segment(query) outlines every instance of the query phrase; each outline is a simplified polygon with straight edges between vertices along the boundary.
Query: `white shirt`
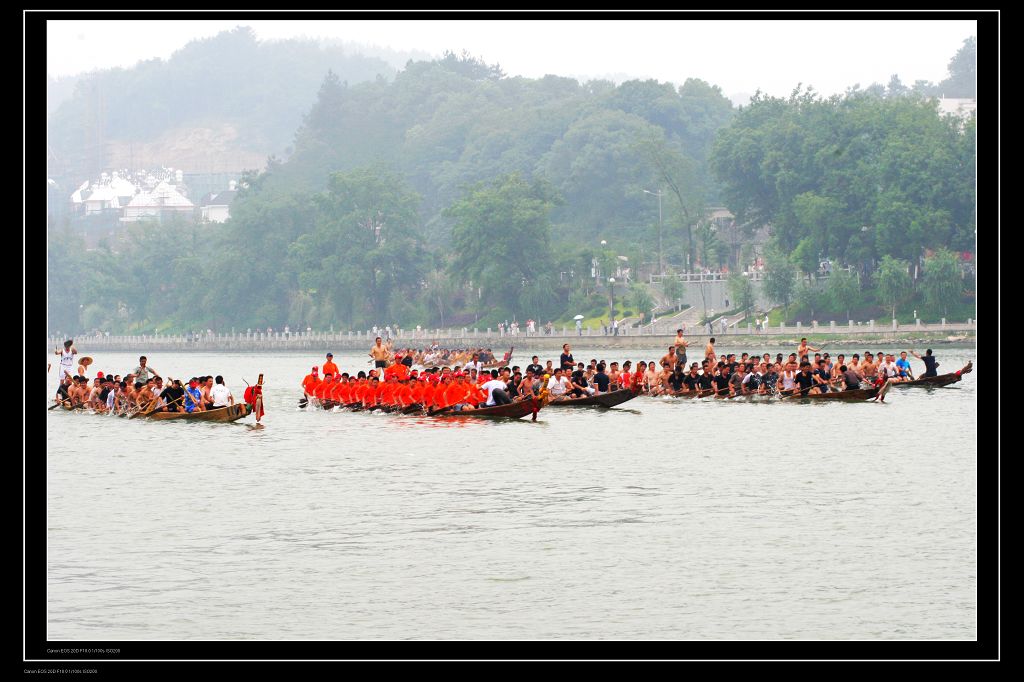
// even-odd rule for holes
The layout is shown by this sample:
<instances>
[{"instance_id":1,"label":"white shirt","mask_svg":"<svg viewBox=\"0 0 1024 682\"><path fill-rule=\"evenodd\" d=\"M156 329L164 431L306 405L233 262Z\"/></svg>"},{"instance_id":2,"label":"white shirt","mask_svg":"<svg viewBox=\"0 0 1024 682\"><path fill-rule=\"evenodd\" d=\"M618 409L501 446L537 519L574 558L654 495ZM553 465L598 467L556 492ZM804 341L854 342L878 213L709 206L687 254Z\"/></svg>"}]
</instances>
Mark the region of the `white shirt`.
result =
<instances>
[{"instance_id":1,"label":"white shirt","mask_svg":"<svg viewBox=\"0 0 1024 682\"><path fill-rule=\"evenodd\" d=\"M74 353L62 349L61 353L60 363L61 373L59 377L62 380L66 372L67 375L73 375Z\"/></svg>"},{"instance_id":2,"label":"white shirt","mask_svg":"<svg viewBox=\"0 0 1024 682\"><path fill-rule=\"evenodd\" d=\"M491 379L480 386L481 390L486 390L487 396L486 405L491 406L496 404L493 398L493 390L498 389L507 390L507 387L505 383L497 379Z\"/></svg>"},{"instance_id":3,"label":"white shirt","mask_svg":"<svg viewBox=\"0 0 1024 682\"><path fill-rule=\"evenodd\" d=\"M228 399L231 395L230 390L223 384L216 384L210 391L210 397L212 398L214 407L223 407L228 405Z\"/></svg>"},{"instance_id":4,"label":"white shirt","mask_svg":"<svg viewBox=\"0 0 1024 682\"><path fill-rule=\"evenodd\" d=\"M556 377L552 376L549 381L547 387L550 392L556 396L565 394L567 390L568 381L564 376L560 377Z\"/></svg>"},{"instance_id":5,"label":"white shirt","mask_svg":"<svg viewBox=\"0 0 1024 682\"><path fill-rule=\"evenodd\" d=\"M472 369L476 369L478 373L483 370L483 363L479 361L473 362L471 361L466 364L464 368L467 372Z\"/></svg>"}]
</instances>

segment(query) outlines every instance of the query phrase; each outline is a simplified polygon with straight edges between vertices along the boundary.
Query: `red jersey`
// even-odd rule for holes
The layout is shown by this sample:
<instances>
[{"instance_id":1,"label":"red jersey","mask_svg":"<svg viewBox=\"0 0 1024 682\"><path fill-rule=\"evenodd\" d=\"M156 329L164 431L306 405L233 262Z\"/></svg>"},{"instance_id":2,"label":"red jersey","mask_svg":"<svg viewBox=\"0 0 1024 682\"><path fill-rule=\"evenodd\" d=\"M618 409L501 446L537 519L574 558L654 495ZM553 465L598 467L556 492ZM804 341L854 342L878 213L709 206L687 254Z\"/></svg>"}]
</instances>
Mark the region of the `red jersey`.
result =
<instances>
[{"instance_id":1,"label":"red jersey","mask_svg":"<svg viewBox=\"0 0 1024 682\"><path fill-rule=\"evenodd\" d=\"M309 374L303 379L302 384L306 393L312 395L315 388L321 381L318 375L314 374Z\"/></svg>"}]
</instances>

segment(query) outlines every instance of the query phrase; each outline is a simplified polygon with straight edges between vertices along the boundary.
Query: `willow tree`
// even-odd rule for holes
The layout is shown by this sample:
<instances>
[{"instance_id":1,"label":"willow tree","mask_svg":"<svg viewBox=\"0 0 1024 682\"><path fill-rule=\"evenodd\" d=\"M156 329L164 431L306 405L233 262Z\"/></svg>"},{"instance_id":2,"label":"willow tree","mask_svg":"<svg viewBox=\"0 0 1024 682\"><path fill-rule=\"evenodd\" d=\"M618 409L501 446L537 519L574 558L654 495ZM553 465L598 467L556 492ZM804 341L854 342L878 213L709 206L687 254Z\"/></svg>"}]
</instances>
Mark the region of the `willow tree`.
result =
<instances>
[{"instance_id":1,"label":"willow tree","mask_svg":"<svg viewBox=\"0 0 1024 682\"><path fill-rule=\"evenodd\" d=\"M908 299L913 292L913 283L909 273L909 264L906 260L896 259L889 256L884 256L875 275L878 299L884 303L891 309L892 319L896 318L895 312L897 305Z\"/></svg>"}]
</instances>

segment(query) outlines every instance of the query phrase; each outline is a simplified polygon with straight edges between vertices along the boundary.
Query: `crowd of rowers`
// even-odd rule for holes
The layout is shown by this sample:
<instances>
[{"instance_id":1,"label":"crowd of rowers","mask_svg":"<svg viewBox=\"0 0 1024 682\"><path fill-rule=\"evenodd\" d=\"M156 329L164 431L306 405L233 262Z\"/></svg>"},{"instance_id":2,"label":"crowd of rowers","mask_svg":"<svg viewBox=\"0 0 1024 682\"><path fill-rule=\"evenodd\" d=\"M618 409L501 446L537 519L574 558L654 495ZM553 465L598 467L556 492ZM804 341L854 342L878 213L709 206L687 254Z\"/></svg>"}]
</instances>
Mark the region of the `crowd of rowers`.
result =
<instances>
[{"instance_id":1,"label":"crowd of rowers","mask_svg":"<svg viewBox=\"0 0 1024 682\"><path fill-rule=\"evenodd\" d=\"M484 365L499 362L490 348L465 348L453 349L441 348L435 344L428 348L415 348L395 349L390 339L384 344L378 336L370 354L375 361L387 364L395 362L396 358L406 360L410 365L429 366L435 365L442 366L463 365L472 361L478 361ZM503 359L508 361L510 353L506 353Z\"/></svg>"},{"instance_id":2,"label":"crowd of rowers","mask_svg":"<svg viewBox=\"0 0 1024 682\"><path fill-rule=\"evenodd\" d=\"M87 362L78 365L78 374L72 374L62 367L62 377L54 398L55 402L69 408L87 408L99 413L126 415L160 412L200 412L234 405L234 397L225 384L222 376L195 376L184 382L180 379L164 379L147 364L147 358L141 355L138 367L124 375L99 372L90 380L85 374L92 359L82 358Z\"/></svg>"},{"instance_id":3,"label":"crowd of rowers","mask_svg":"<svg viewBox=\"0 0 1024 682\"><path fill-rule=\"evenodd\" d=\"M428 409L470 410L548 395L553 401L595 395L628 388L639 394L680 396L801 395L860 389L864 385L879 387L890 381L910 381L916 378L904 351L899 356L883 353L832 357L802 340L796 351L788 356L716 354L712 337L706 345L704 360L687 365L687 342L679 331L674 343L659 361L622 363L591 359L589 363L576 362L567 343L556 367L550 359L542 366L537 355L524 369L517 365L486 371L475 354L464 365L438 366L417 370L410 355L396 354L392 364L374 358L377 368L352 374L340 371L329 353L322 369L314 366L301 383L305 396L327 406L338 405L403 409L415 405ZM927 365L923 376L936 376L937 363L929 348L924 357L909 351Z\"/></svg>"}]
</instances>

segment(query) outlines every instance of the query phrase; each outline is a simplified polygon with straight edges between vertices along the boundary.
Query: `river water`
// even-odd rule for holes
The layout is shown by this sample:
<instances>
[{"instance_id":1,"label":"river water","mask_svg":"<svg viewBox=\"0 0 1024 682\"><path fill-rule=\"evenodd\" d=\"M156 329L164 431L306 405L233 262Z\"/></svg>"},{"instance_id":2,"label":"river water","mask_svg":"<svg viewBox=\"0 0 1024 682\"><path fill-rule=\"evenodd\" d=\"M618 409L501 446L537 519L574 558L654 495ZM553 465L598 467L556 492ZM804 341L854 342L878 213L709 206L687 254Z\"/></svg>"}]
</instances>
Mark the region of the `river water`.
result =
<instances>
[{"instance_id":1,"label":"river water","mask_svg":"<svg viewBox=\"0 0 1024 682\"><path fill-rule=\"evenodd\" d=\"M47 413L47 637L52 640L477 640L508 639L761 640L974 640L977 636L977 374L949 388L892 390L885 404L801 404L637 398L615 409L541 410L537 421L432 420L420 417L298 410L299 382L324 356L293 353L227 354L151 354L149 363L162 375L222 374L236 396L263 371L267 414L260 429L251 417L232 424L149 422L54 410ZM91 354L97 360L90 370L125 373L136 365L137 353ZM940 372L952 371L977 358L975 349L939 348ZM582 348L574 351L576 359L656 359L661 347L620 357ZM337 353L336 362L343 370L367 369L366 355ZM526 348L515 363L525 366L533 352Z\"/></svg>"}]
</instances>

